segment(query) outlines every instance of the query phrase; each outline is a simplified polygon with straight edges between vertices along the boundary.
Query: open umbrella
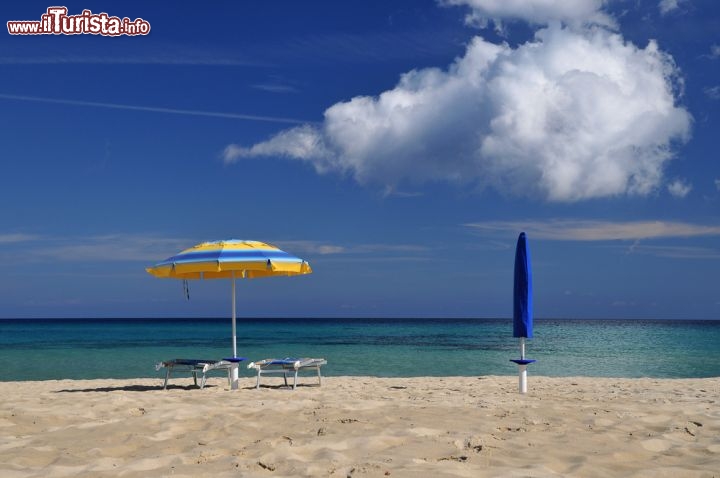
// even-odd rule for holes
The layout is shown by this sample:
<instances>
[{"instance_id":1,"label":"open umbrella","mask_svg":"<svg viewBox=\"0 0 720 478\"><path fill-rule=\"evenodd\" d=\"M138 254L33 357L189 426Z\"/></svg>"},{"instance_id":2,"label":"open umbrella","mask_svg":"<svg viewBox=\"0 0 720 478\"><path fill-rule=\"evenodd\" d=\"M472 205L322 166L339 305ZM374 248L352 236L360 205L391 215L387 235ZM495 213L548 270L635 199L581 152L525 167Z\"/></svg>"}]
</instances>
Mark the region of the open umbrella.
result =
<instances>
[{"instance_id":1,"label":"open umbrella","mask_svg":"<svg viewBox=\"0 0 720 478\"><path fill-rule=\"evenodd\" d=\"M525 357L525 339L533 336L532 278L529 249L526 235L523 231L519 236L516 248L514 271L513 318L513 336L520 339L520 359L512 359L519 367L519 390L522 395L527 392L527 365L536 361Z\"/></svg>"},{"instance_id":2,"label":"open umbrella","mask_svg":"<svg viewBox=\"0 0 720 478\"><path fill-rule=\"evenodd\" d=\"M305 261L289 254L274 246L263 242L243 240L225 240L198 244L146 269L153 276L163 278L192 279L231 279L232 295L232 338L233 358L237 358L236 331L236 301L235 284L237 278L251 278L308 274L312 272L310 265ZM232 388L237 388L237 367L233 367Z\"/></svg>"}]
</instances>

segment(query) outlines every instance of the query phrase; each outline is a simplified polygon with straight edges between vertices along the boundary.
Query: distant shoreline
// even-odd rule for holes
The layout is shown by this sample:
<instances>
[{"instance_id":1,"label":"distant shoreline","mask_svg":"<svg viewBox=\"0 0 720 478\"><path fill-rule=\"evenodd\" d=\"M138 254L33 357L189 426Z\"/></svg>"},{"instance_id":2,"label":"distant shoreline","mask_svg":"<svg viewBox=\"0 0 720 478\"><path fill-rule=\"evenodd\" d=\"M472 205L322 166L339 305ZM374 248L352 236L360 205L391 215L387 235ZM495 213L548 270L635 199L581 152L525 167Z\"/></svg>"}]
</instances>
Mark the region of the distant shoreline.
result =
<instances>
[{"instance_id":1,"label":"distant shoreline","mask_svg":"<svg viewBox=\"0 0 720 478\"><path fill-rule=\"evenodd\" d=\"M346 322L383 322L388 321L409 322L416 321L420 322L429 321L453 321L512 322L512 317L412 317L408 316L396 317L314 317L307 316L297 317L286 316L280 317L241 317L236 320L248 322L260 321L283 322L287 321ZM211 317L189 317L184 317L0 317L0 324L4 321L11 322L15 321L62 322L90 322L94 321L103 322L165 322L169 321L184 322L207 321L214 322L229 321L230 317L223 316ZM690 323L695 322L702 323L711 322L720 323L720 318L664 318L660 317L650 318L635 317L621 318L583 317L535 317L534 320L541 323L554 321L569 322L625 322L629 321L634 322L664 323L671 322Z\"/></svg>"}]
</instances>

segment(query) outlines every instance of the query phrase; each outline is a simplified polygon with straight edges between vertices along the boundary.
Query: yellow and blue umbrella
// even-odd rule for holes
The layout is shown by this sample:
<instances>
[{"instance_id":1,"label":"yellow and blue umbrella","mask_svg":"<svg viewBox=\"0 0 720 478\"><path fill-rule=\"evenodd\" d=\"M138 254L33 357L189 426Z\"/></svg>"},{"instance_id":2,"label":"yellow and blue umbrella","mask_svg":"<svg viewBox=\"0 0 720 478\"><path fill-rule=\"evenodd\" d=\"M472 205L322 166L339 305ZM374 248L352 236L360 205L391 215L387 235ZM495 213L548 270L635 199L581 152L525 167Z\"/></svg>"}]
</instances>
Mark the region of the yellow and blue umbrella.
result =
<instances>
[{"instance_id":1,"label":"yellow and blue umbrella","mask_svg":"<svg viewBox=\"0 0 720 478\"><path fill-rule=\"evenodd\" d=\"M237 358L236 331L236 302L235 283L238 278L252 279L262 277L299 275L312 273L312 269L306 261L291 255L272 245L263 242L244 240L227 240L200 243L146 269L153 276L162 278L193 279L231 279L232 289L232 336L233 358ZM236 368L233 378L233 389L237 386Z\"/></svg>"}]
</instances>

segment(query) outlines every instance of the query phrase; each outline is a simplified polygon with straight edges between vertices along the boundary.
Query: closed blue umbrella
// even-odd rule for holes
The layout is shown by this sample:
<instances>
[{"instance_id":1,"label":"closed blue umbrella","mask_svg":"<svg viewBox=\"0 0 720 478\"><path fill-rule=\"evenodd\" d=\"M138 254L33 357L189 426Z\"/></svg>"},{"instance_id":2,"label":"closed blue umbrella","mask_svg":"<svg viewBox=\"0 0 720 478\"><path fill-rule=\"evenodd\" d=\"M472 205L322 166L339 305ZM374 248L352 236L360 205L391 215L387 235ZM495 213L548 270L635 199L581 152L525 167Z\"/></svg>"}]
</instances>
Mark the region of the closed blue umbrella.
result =
<instances>
[{"instance_id":1,"label":"closed blue umbrella","mask_svg":"<svg viewBox=\"0 0 720 478\"><path fill-rule=\"evenodd\" d=\"M519 237L517 242L514 267L513 326L513 336L519 338L532 338L533 334L532 287L532 278L529 248L527 242L526 234L522 232Z\"/></svg>"},{"instance_id":2,"label":"closed blue umbrella","mask_svg":"<svg viewBox=\"0 0 720 478\"><path fill-rule=\"evenodd\" d=\"M527 242L526 234L522 232L519 236L516 248L514 271L513 318L513 336L520 339L520 359L512 359L519 367L519 391L523 394L527 392L527 365L536 361L525 357L525 339L533 337L533 317L532 278L529 248Z\"/></svg>"}]
</instances>

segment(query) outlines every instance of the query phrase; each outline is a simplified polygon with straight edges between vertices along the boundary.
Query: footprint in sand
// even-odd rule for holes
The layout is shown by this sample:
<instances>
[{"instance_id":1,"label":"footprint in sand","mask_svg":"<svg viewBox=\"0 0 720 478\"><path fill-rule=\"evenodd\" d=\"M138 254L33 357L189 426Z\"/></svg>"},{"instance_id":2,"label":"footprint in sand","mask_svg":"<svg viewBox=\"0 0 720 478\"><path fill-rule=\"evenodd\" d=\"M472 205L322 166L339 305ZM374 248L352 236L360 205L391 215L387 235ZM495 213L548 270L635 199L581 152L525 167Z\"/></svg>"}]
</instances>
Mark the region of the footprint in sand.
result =
<instances>
[{"instance_id":1,"label":"footprint in sand","mask_svg":"<svg viewBox=\"0 0 720 478\"><path fill-rule=\"evenodd\" d=\"M689 435L693 437L694 437L698 434L700 430L699 429L703 426L702 423L694 421L687 421L685 428L684 426L684 431Z\"/></svg>"},{"instance_id":2,"label":"footprint in sand","mask_svg":"<svg viewBox=\"0 0 720 478\"><path fill-rule=\"evenodd\" d=\"M667 450L671 447L671 443L669 441L660 439L652 439L641 442L642 446L647 450L653 452L662 452Z\"/></svg>"},{"instance_id":3,"label":"footprint in sand","mask_svg":"<svg viewBox=\"0 0 720 478\"><path fill-rule=\"evenodd\" d=\"M594 421L595 425L599 427L609 427L615 424L613 420L605 418L596 418Z\"/></svg>"}]
</instances>

